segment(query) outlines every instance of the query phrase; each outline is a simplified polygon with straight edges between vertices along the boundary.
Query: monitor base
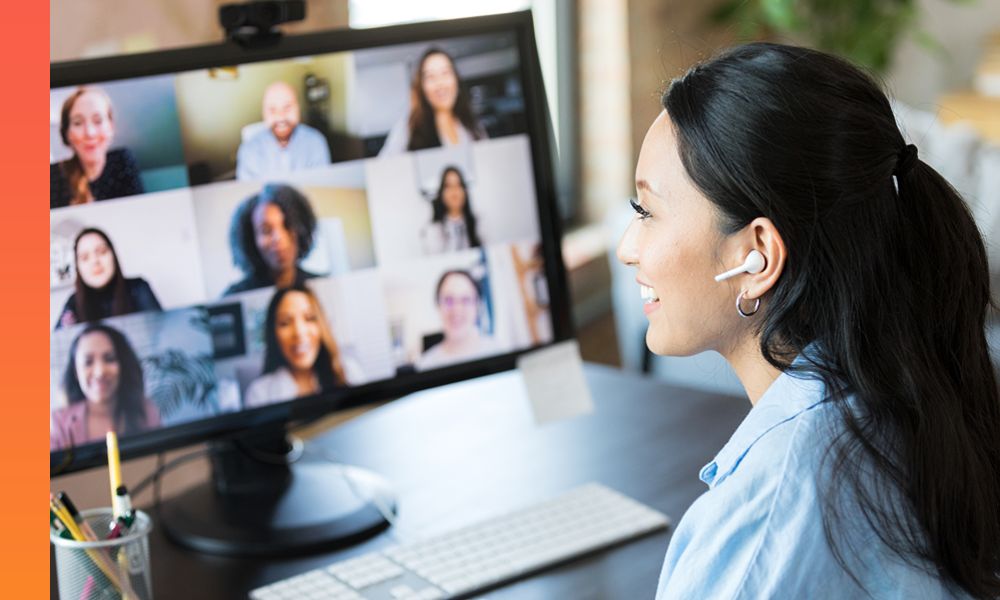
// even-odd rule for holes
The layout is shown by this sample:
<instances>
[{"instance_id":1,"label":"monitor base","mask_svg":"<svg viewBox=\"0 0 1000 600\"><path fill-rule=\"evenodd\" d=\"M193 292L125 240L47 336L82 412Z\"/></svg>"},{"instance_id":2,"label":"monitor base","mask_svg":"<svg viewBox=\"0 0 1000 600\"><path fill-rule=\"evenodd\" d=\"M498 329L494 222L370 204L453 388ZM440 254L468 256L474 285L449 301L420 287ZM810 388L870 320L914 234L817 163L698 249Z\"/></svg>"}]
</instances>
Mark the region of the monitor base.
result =
<instances>
[{"instance_id":1,"label":"monitor base","mask_svg":"<svg viewBox=\"0 0 1000 600\"><path fill-rule=\"evenodd\" d=\"M160 504L157 514L167 536L177 544L203 553L231 556L270 556L307 553L356 543L385 529L389 524L378 507L396 513L395 496L386 480L373 472L356 467L336 464L322 458L304 458L279 464L256 461L244 455L234 471L234 448L213 448L214 478ZM232 478L234 472L240 475L237 481Z\"/></svg>"}]
</instances>

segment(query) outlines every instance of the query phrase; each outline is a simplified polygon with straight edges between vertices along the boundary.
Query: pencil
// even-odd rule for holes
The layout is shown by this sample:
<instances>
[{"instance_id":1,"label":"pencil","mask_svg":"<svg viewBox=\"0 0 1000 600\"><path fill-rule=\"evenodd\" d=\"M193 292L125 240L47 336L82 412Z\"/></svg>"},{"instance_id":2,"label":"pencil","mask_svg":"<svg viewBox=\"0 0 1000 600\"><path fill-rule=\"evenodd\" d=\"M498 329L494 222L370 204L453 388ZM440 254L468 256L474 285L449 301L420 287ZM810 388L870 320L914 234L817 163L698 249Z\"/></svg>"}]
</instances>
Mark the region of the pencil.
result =
<instances>
[{"instance_id":1,"label":"pencil","mask_svg":"<svg viewBox=\"0 0 1000 600\"><path fill-rule=\"evenodd\" d=\"M115 517L122 516L118 514L116 500L117 496L116 491L122 484L120 457L117 435L113 430L106 433L106 439L108 463L110 483L110 495Z\"/></svg>"}]
</instances>

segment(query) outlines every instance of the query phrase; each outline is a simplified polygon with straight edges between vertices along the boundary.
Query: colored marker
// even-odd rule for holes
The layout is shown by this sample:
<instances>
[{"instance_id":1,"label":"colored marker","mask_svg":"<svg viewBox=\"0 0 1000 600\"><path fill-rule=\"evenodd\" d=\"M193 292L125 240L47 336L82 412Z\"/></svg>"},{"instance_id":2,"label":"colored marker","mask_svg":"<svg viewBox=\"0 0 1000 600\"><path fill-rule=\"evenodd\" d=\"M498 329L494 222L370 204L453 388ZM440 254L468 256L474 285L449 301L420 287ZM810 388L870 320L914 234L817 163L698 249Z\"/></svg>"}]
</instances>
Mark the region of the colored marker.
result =
<instances>
[{"instance_id":1,"label":"colored marker","mask_svg":"<svg viewBox=\"0 0 1000 600\"><path fill-rule=\"evenodd\" d=\"M117 521L123 522L126 528L131 527L135 517L135 513L126 486L120 485L115 491L115 497L114 512Z\"/></svg>"},{"instance_id":2,"label":"colored marker","mask_svg":"<svg viewBox=\"0 0 1000 600\"><path fill-rule=\"evenodd\" d=\"M88 600L93 592L95 585L95 580L93 576L89 575L86 580L81 593L79 600Z\"/></svg>"}]
</instances>

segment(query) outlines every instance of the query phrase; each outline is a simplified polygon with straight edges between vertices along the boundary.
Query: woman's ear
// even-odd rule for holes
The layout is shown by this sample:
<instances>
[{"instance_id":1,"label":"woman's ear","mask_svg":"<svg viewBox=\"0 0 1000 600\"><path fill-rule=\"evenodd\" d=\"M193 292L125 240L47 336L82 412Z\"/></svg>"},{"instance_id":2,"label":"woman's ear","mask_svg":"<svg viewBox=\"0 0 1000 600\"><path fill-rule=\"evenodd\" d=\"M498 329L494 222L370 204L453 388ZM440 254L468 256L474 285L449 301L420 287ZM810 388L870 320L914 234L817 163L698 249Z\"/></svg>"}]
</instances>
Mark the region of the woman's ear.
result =
<instances>
[{"instance_id":1,"label":"woman's ear","mask_svg":"<svg viewBox=\"0 0 1000 600\"><path fill-rule=\"evenodd\" d=\"M763 269L756 273L749 274L746 280L745 295L747 299L752 300L762 297L777 283L783 270L787 254L785 244L779 232L770 219L763 217L758 217L749 223L745 229L750 246L748 250L756 250L762 254L765 260Z\"/></svg>"}]
</instances>

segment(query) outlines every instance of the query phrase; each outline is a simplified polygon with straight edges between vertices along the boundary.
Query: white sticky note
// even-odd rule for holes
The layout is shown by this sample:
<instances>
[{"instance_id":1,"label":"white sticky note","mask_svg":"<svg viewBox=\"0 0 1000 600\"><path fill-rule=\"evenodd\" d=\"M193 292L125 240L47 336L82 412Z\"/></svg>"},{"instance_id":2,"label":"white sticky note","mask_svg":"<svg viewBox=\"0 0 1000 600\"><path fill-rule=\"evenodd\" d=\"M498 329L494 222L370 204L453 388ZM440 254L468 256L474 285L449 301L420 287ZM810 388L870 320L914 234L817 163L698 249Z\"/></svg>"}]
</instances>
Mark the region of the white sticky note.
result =
<instances>
[{"instance_id":1,"label":"white sticky note","mask_svg":"<svg viewBox=\"0 0 1000 600\"><path fill-rule=\"evenodd\" d=\"M585 378L578 343L573 339L520 356L517 361L517 368L521 372L536 423L541 424L590 413L593 409L593 400Z\"/></svg>"}]
</instances>

